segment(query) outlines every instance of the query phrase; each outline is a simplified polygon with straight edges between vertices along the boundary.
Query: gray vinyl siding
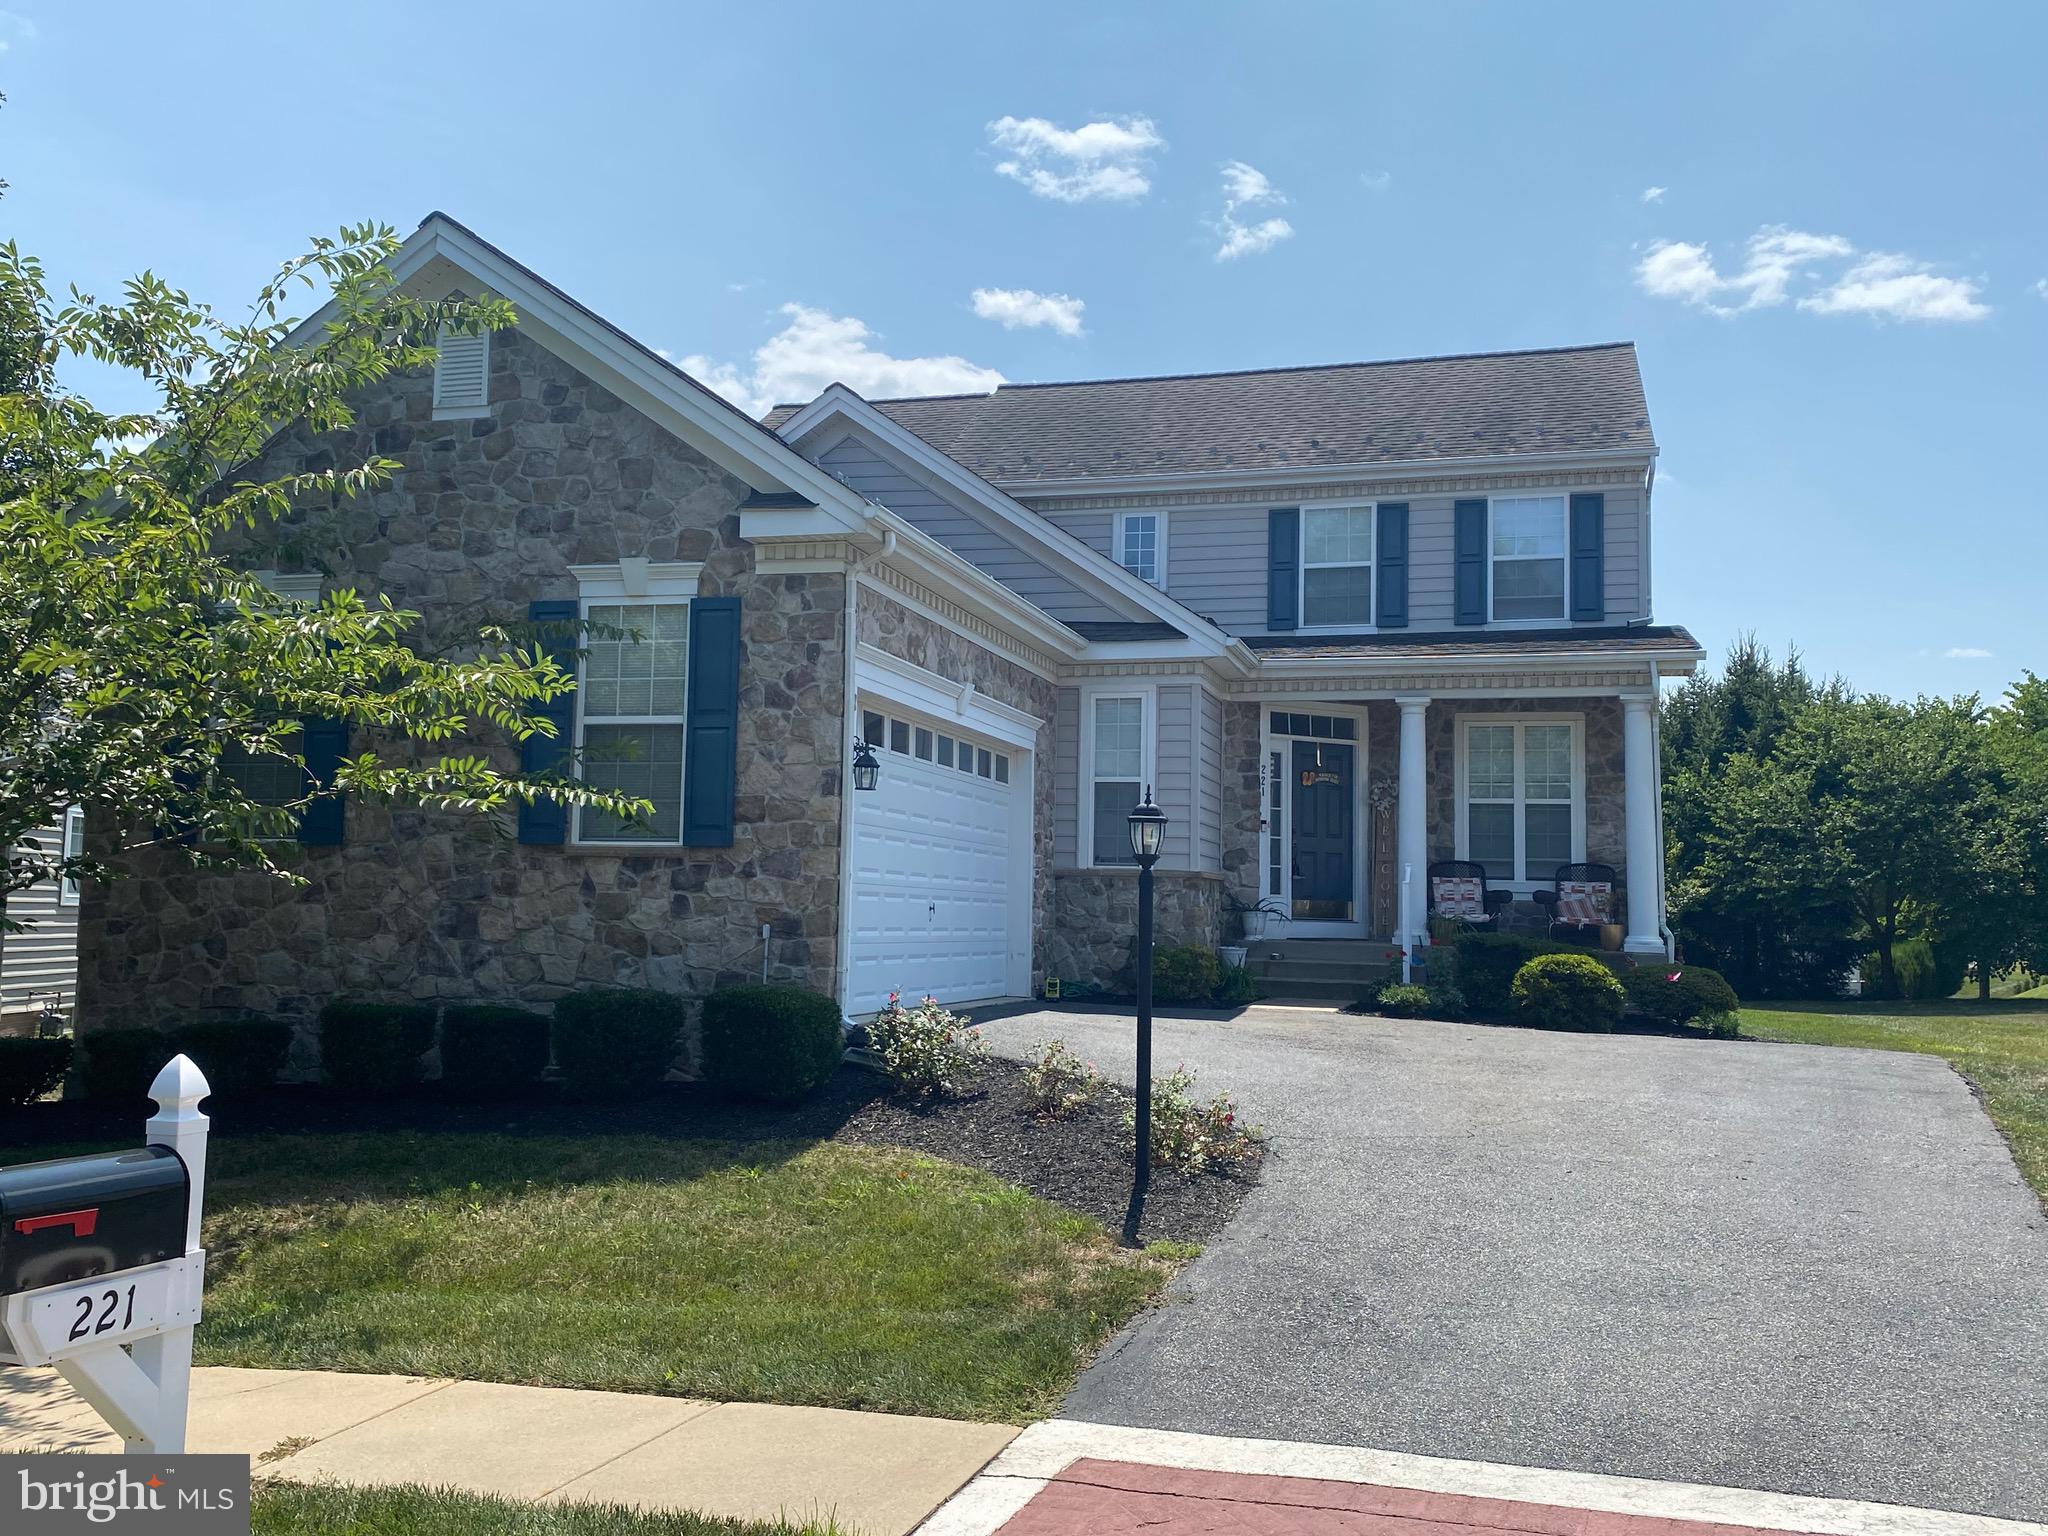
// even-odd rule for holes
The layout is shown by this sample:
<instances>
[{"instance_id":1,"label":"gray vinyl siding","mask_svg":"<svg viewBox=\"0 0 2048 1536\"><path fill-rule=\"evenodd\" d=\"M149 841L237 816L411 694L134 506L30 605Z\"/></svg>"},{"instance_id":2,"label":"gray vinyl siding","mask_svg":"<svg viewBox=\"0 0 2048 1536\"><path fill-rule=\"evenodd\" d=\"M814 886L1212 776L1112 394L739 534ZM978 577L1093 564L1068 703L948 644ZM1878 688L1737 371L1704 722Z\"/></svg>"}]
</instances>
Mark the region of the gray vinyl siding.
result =
<instances>
[{"instance_id":1,"label":"gray vinyl siding","mask_svg":"<svg viewBox=\"0 0 2048 1536\"><path fill-rule=\"evenodd\" d=\"M1221 701L1204 689L1198 693L1199 738L1196 765L1199 786L1198 813L1194 820L1197 831L1197 868L1207 871L1222 870L1223 712Z\"/></svg>"},{"instance_id":2,"label":"gray vinyl siding","mask_svg":"<svg viewBox=\"0 0 2048 1536\"><path fill-rule=\"evenodd\" d=\"M1069 687L1058 690L1055 708L1053 840L1054 867L1071 868L1078 865L1079 750L1080 736L1079 690Z\"/></svg>"},{"instance_id":3,"label":"gray vinyl siding","mask_svg":"<svg viewBox=\"0 0 2048 1536\"><path fill-rule=\"evenodd\" d=\"M1166 588L1170 596L1234 634L1267 633L1267 507L1232 505L1167 510ZM1410 630L1455 628L1453 580L1455 494L1405 496L1410 510ZM1648 615L1641 489L1606 489L1605 548L1606 623L1619 623ZM1053 513L1058 524L1109 555L1114 514L1107 512ZM1302 501L1316 499L1304 491Z\"/></svg>"},{"instance_id":4,"label":"gray vinyl siding","mask_svg":"<svg viewBox=\"0 0 2048 1536\"><path fill-rule=\"evenodd\" d=\"M78 907L61 903L59 884L52 880L12 893L5 902L8 918L31 925L23 931L0 933L0 1009L15 1010L28 1007L36 993L61 992L67 1004L76 995ZM62 828L50 827L37 834L37 842L47 849L62 847Z\"/></svg>"},{"instance_id":5,"label":"gray vinyl siding","mask_svg":"<svg viewBox=\"0 0 2048 1536\"><path fill-rule=\"evenodd\" d=\"M816 460L854 489L880 503L1059 620L1113 620L1127 617L1092 599L915 476L884 458L877 446L860 437L848 437Z\"/></svg>"},{"instance_id":6,"label":"gray vinyl siding","mask_svg":"<svg viewBox=\"0 0 2048 1536\"><path fill-rule=\"evenodd\" d=\"M1161 868L1189 869L1195 773L1195 687L1191 685L1160 686L1157 693L1155 801L1169 819L1162 843Z\"/></svg>"}]
</instances>

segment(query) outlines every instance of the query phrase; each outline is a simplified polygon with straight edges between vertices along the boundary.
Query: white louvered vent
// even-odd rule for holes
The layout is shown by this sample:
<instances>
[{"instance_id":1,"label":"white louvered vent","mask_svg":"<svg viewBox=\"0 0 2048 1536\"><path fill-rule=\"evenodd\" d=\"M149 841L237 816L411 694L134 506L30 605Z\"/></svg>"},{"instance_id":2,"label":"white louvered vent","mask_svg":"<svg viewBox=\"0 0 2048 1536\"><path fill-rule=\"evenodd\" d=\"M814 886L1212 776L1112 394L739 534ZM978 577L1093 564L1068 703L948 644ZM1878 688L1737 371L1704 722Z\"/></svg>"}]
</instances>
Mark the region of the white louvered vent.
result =
<instances>
[{"instance_id":1,"label":"white louvered vent","mask_svg":"<svg viewBox=\"0 0 2048 1536\"><path fill-rule=\"evenodd\" d=\"M471 410L488 406L489 332L472 335L455 334L444 331L440 336L435 370L433 403L436 410Z\"/></svg>"}]
</instances>

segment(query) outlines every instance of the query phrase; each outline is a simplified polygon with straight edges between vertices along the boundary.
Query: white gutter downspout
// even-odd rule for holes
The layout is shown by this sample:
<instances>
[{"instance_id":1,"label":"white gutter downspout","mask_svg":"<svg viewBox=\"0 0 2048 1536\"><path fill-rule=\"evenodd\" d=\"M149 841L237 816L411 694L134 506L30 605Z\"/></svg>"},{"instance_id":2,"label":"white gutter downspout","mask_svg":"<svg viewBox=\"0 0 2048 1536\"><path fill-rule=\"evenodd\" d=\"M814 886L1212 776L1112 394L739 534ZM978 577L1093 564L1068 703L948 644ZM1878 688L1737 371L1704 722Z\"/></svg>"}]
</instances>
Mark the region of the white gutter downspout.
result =
<instances>
[{"instance_id":1,"label":"white gutter downspout","mask_svg":"<svg viewBox=\"0 0 2048 1536\"><path fill-rule=\"evenodd\" d=\"M1664 942L1667 963L1675 963L1675 935L1669 925L1666 878L1666 848L1662 791L1661 713L1661 681L1659 681L1659 707L1652 715L1652 746L1658 779L1656 799L1658 931Z\"/></svg>"},{"instance_id":2,"label":"white gutter downspout","mask_svg":"<svg viewBox=\"0 0 2048 1536\"><path fill-rule=\"evenodd\" d=\"M850 1011L851 910L853 877L852 857L854 789L851 776L852 742L859 729L856 678L858 576L864 565L890 557L898 547L895 529L883 527L880 548L876 555L863 557L857 552L848 560L845 611L845 661L843 685L839 905L836 953L837 990L842 1012L842 1027L851 1028L854 1022Z\"/></svg>"}]
</instances>

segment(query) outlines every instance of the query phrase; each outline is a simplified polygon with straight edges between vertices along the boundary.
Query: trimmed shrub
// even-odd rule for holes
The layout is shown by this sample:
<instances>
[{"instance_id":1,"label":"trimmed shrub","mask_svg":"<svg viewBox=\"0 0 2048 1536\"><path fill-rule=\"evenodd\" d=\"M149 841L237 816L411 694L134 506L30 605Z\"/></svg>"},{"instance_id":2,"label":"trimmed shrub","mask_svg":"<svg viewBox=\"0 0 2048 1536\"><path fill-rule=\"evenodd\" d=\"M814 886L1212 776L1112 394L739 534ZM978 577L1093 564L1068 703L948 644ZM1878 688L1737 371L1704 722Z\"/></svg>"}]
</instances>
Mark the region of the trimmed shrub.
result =
<instances>
[{"instance_id":1,"label":"trimmed shrub","mask_svg":"<svg viewBox=\"0 0 2048 1536\"><path fill-rule=\"evenodd\" d=\"M1189 945L1155 947L1152 960L1152 989L1154 1002L1169 1004L1205 1004L1213 998L1221 981L1220 963L1212 948L1205 945Z\"/></svg>"},{"instance_id":2,"label":"trimmed shrub","mask_svg":"<svg viewBox=\"0 0 2048 1536\"><path fill-rule=\"evenodd\" d=\"M1661 966L1636 968L1620 976L1630 1010L1670 1025L1693 1025L1705 1014L1734 1014L1741 1005L1732 987L1718 972L1703 966Z\"/></svg>"},{"instance_id":3,"label":"trimmed shrub","mask_svg":"<svg viewBox=\"0 0 2048 1536\"><path fill-rule=\"evenodd\" d=\"M289 1022L257 1016L248 1016L190 1023L171 1032L172 1043L198 1065L215 1095L241 1096L262 1092L274 1086L288 1056L293 1030Z\"/></svg>"},{"instance_id":4,"label":"trimmed shrub","mask_svg":"<svg viewBox=\"0 0 2048 1536\"><path fill-rule=\"evenodd\" d=\"M417 1005L336 1001L328 1003L320 1013L322 1062L328 1081L339 1091L353 1096L369 1098L397 1096L415 1088L424 1080L424 1055L434 1042L435 1009Z\"/></svg>"},{"instance_id":5,"label":"trimmed shrub","mask_svg":"<svg viewBox=\"0 0 2048 1536\"><path fill-rule=\"evenodd\" d=\"M948 1098L961 1094L970 1080L979 1074L987 1058L987 1047L979 1030L928 995L912 1008L901 1007L899 994L892 993L888 1005L867 1028L868 1044L885 1071L907 1094L920 1099Z\"/></svg>"},{"instance_id":6,"label":"trimmed shrub","mask_svg":"<svg viewBox=\"0 0 2048 1536\"><path fill-rule=\"evenodd\" d=\"M67 1037L48 1038L0 1038L0 1107L22 1106L35 1102L62 1083L74 1053L74 1041Z\"/></svg>"},{"instance_id":7,"label":"trimmed shrub","mask_svg":"<svg viewBox=\"0 0 2048 1536\"><path fill-rule=\"evenodd\" d=\"M569 1095L582 1099L600 1100L644 1096L657 1090L674 1060L686 1014L680 997L650 989L603 988L567 994L555 1002L552 1035L555 1060Z\"/></svg>"},{"instance_id":8,"label":"trimmed shrub","mask_svg":"<svg viewBox=\"0 0 2048 1536\"><path fill-rule=\"evenodd\" d=\"M95 1031L77 1036L77 1048L83 1053L79 1086L85 1097L112 1102L146 1102L148 1087L165 1064L180 1052L181 1047L170 1033L149 1026Z\"/></svg>"},{"instance_id":9,"label":"trimmed shrub","mask_svg":"<svg viewBox=\"0 0 2048 1536\"><path fill-rule=\"evenodd\" d=\"M1622 960L1589 951L1583 947L1546 939L1490 933L1473 933L1460 937L1451 948L1453 971L1444 981L1454 981L1470 1014L1483 1018L1511 1017L1516 1010L1512 990L1515 977L1530 960L1546 954L1571 954L1586 958L1612 971L1622 968ZM1432 953L1432 967L1439 959Z\"/></svg>"},{"instance_id":10,"label":"trimmed shrub","mask_svg":"<svg viewBox=\"0 0 2048 1536\"><path fill-rule=\"evenodd\" d=\"M1359 1006L1364 1011L1391 1017L1454 1020L1463 1016L1466 1006L1463 994L1452 981L1432 978L1427 984L1402 983L1390 977L1362 999Z\"/></svg>"},{"instance_id":11,"label":"trimmed shrub","mask_svg":"<svg viewBox=\"0 0 2048 1536\"><path fill-rule=\"evenodd\" d=\"M786 1102L807 1096L831 1078L844 1056L844 1040L840 1010L832 998L792 985L750 984L721 988L705 1000L702 1021L705 1079L730 1097Z\"/></svg>"},{"instance_id":12,"label":"trimmed shrub","mask_svg":"<svg viewBox=\"0 0 2048 1536\"><path fill-rule=\"evenodd\" d=\"M515 1095L537 1084L548 1064L550 1020L546 1015L510 1005L468 1004L449 1006L444 1012L441 1025L442 1086L446 1092L462 1097L487 1098Z\"/></svg>"},{"instance_id":13,"label":"trimmed shrub","mask_svg":"<svg viewBox=\"0 0 2048 1536\"><path fill-rule=\"evenodd\" d=\"M1215 1001L1221 1006L1241 1006L1256 1002L1263 994L1263 988L1248 966L1225 966L1220 968L1220 978L1215 993Z\"/></svg>"},{"instance_id":14,"label":"trimmed shrub","mask_svg":"<svg viewBox=\"0 0 2048 1536\"><path fill-rule=\"evenodd\" d=\"M1547 1028L1609 1033L1621 1022L1627 994L1612 971L1588 954L1559 954L1535 956L1517 973L1511 988L1512 999L1525 1017Z\"/></svg>"}]
</instances>

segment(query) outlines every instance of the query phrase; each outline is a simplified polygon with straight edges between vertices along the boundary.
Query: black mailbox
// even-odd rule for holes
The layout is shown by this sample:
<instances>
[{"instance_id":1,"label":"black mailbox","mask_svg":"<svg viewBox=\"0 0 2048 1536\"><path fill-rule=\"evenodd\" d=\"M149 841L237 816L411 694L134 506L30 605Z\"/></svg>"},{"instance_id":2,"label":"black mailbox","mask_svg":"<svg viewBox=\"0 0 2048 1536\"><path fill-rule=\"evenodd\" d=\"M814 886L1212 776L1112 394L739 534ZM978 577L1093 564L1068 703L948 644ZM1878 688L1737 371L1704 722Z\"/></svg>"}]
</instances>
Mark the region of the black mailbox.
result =
<instances>
[{"instance_id":1,"label":"black mailbox","mask_svg":"<svg viewBox=\"0 0 2048 1536\"><path fill-rule=\"evenodd\" d=\"M151 1146L140 1149L0 1167L0 1294L16 1293L163 1261L185 1253L190 1180L182 1160L168 1147Z\"/></svg>"}]
</instances>

